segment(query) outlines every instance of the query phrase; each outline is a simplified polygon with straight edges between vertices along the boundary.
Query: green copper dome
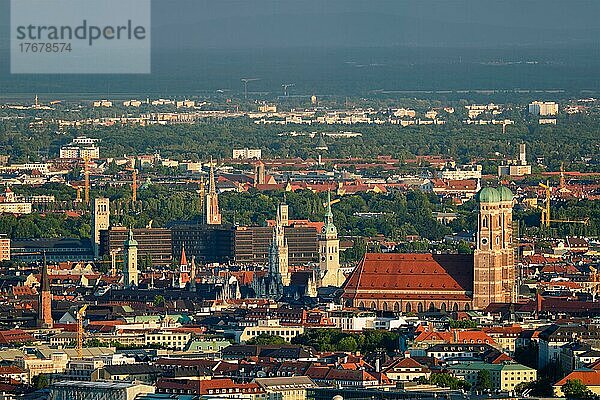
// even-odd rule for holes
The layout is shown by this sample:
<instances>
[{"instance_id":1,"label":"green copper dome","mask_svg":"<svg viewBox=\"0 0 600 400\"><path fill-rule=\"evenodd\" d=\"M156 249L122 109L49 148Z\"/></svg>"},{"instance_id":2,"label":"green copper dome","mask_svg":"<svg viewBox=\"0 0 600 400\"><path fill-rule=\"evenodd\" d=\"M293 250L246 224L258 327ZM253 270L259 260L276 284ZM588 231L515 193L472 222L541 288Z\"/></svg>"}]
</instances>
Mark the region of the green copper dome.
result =
<instances>
[{"instance_id":1,"label":"green copper dome","mask_svg":"<svg viewBox=\"0 0 600 400\"><path fill-rule=\"evenodd\" d=\"M482 189L478 192L476 196L476 200L480 203L493 203L500 202L501 197L499 191L495 189L490 187L487 187Z\"/></svg>"},{"instance_id":2,"label":"green copper dome","mask_svg":"<svg viewBox=\"0 0 600 400\"><path fill-rule=\"evenodd\" d=\"M504 186L500 186L497 190L499 193L500 197L500 201L512 201L514 197L513 193L506 187Z\"/></svg>"}]
</instances>

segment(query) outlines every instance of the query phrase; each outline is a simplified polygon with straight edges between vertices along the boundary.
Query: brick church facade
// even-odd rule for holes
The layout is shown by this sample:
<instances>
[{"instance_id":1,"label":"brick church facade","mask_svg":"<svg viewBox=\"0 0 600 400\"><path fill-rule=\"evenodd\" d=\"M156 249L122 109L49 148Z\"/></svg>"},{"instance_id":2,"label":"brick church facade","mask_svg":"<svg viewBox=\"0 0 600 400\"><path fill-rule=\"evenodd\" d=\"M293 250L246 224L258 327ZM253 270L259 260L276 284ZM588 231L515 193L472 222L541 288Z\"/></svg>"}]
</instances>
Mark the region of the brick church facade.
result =
<instances>
[{"instance_id":1,"label":"brick church facade","mask_svg":"<svg viewBox=\"0 0 600 400\"><path fill-rule=\"evenodd\" d=\"M458 311L486 308L490 303L509 303L515 301L515 278L512 227L512 217L513 195L506 187L484 188L477 194L478 210L478 225L476 249L473 255L441 254L368 253L347 279L343 287L343 299L346 305L361 308L384 311L409 312L421 312L429 310Z\"/></svg>"}]
</instances>

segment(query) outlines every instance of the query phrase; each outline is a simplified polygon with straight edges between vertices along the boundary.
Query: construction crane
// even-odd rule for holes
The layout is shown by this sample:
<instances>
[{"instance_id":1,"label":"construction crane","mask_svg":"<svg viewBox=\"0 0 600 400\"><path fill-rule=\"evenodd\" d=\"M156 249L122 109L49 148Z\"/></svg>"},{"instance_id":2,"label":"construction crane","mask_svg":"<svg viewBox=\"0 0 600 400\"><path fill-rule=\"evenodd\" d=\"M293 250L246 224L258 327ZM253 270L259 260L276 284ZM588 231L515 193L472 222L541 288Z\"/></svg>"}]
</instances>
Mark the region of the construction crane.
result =
<instances>
[{"instance_id":1,"label":"construction crane","mask_svg":"<svg viewBox=\"0 0 600 400\"><path fill-rule=\"evenodd\" d=\"M85 312L88 306L87 304L80 308L77 312L77 355L79 359L83 358L83 338L84 334L83 329L83 317L85 316Z\"/></svg>"},{"instance_id":2,"label":"construction crane","mask_svg":"<svg viewBox=\"0 0 600 400\"><path fill-rule=\"evenodd\" d=\"M284 91L284 97L287 97L288 95L288 88L290 87L294 87L295 85L294 83L291 83L287 84L283 84L281 85Z\"/></svg>"},{"instance_id":3,"label":"construction crane","mask_svg":"<svg viewBox=\"0 0 600 400\"><path fill-rule=\"evenodd\" d=\"M242 78L241 81L244 85L244 99L247 99L247 88L248 82L256 81L260 79L258 78Z\"/></svg>"},{"instance_id":4,"label":"construction crane","mask_svg":"<svg viewBox=\"0 0 600 400\"><path fill-rule=\"evenodd\" d=\"M111 276L115 277L116 275L116 255L122 250L121 248L117 248L110 251L111 261Z\"/></svg>"},{"instance_id":5,"label":"construction crane","mask_svg":"<svg viewBox=\"0 0 600 400\"><path fill-rule=\"evenodd\" d=\"M88 207L89 206L90 202L90 193L89 164L89 156L85 155L83 159L84 163L84 171L85 199L85 203Z\"/></svg>"},{"instance_id":6,"label":"construction crane","mask_svg":"<svg viewBox=\"0 0 600 400\"><path fill-rule=\"evenodd\" d=\"M541 226L544 227L549 228L551 223L569 223L582 224L587 225L589 221L589 217L582 220L558 219L552 219L551 216L551 208L550 210L552 188L547 180L546 183L539 183L539 186L544 189L545 195L545 202L544 207L537 207L541 209Z\"/></svg>"},{"instance_id":7,"label":"construction crane","mask_svg":"<svg viewBox=\"0 0 600 400\"><path fill-rule=\"evenodd\" d=\"M132 172L132 202L135 204L137 201L137 169L134 168Z\"/></svg>"},{"instance_id":8,"label":"construction crane","mask_svg":"<svg viewBox=\"0 0 600 400\"><path fill-rule=\"evenodd\" d=\"M131 166L127 167L126 169L127 171L131 171L132 176L131 180L132 198L132 202L134 206L137 201L137 177L138 171L135 167L135 159L131 160Z\"/></svg>"}]
</instances>

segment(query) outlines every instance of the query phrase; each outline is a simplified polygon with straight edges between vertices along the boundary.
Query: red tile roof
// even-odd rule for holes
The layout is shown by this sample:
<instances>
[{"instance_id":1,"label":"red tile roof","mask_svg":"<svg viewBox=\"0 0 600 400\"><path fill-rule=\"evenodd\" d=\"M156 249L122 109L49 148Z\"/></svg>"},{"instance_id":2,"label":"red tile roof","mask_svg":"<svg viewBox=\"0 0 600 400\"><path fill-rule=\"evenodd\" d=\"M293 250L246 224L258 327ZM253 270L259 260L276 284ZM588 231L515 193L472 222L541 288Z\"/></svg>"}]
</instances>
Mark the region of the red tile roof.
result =
<instances>
[{"instance_id":1,"label":"red tile roof","mask_svg":"<svg viewBox=\"0 0 600 400\"><path fill-rule=\"evenodd\" d=\"M589 386L600 386L600 370L593 370L589 371L574 371L572 372L562 379L555 383L555 386L563 386L567 381L572 380L580 380L584 385Z\"/></svg>"},{"instance_id":2,"label":"red tile roof","mask_svg":"<svg viewBox=\"0 0 600 400\"><path fill-rule=\"evenodd\" d=\"M369 299L373 298L390 299L435 299L439 298L469 300L465 292L472 292L473 282L473 255L458 255L446 254L442 255L424 254L395 254L368 253L349 277L344 287L344 298Z\"/></svg>"},{"instance_id":3,"label":"red tile roof","mask_svg":"<svg viewBox=\"0 0 600 400\"><path fill-rule=\"evenodd\" d=\"M12 330L8 330L0 331L0 344L8 344L21 343L32 342L35 340L32 335L22 330L18 329L14 329Z\"/></svg>"}]
</instances>

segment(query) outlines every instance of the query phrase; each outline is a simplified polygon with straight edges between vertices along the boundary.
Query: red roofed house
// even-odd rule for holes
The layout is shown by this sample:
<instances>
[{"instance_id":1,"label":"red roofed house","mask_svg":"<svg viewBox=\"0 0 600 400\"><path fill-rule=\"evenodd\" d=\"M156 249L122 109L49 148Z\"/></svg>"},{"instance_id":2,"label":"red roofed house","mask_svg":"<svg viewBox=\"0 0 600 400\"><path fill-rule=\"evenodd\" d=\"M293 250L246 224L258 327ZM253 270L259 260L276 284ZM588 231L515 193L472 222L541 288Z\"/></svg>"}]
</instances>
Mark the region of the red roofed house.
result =
<instances>
[{"instance_id":1,"label":"red roofed house","mask_svg":"<svg viewBox=\"0 0 600 400\"><path fill-rule=\"evenodd\" d=\"M506 187L495 189L487 187L476 194L479 205L477 245L473 255L445 254L409 254L387 253L367 254L351 274L343 286L343 297L346 306L387 311L422 312L429 310L456 311L475 309L483 309L491 303L509 303L515 300L515 274L513 265L512 218L513 195Z\"/></svg>"},{"instance_id":2,"label":"red roofed house","mask_svg":"<svg viewBox=\"0 0 600 400\"><path fill-rule=\"evenodd\" d=\"M394 359L391 363L384 365L382 371L391 379L395 381L414 381L422 377L429 378L431 371L425 366L416 361L407 354L405 358Z\"/></svg>"},{"instance_id":3,"label":"red roofed house","mask_svg":"<svg viewBox=\"0 0 600 400\"><path fill-rule=\"evenodd\" d=\"M12 330L8 330L0 331L0 345L5 345L22 344L35 341L34 337L30 334L22 330L18 329L14 329Z\"/></svg>"},{"instance_id":4,"label":"red roofed house","mask_svg":"<svg viewBox=\"0 0 600 400\"><path fill-rule=\"evenodd\" d=\"M555 397L564 397L564 393L562 392L562 388L564 384L571 380L578 380L586 386L592 392L597 395L600 394L600 370L591 370L587 371L574 371L569 374L565 377L557 382L553 385L554 393Z\"/></svg>"},{"instance_id":5,"label":"red roofed house","mask_svg":"<svg viewBox=\"0 0 600 400\"><path fill-rule=\"evenodd\" d=\"M168 394L183 394L206 395L223 395L227 394L227 397L236 397L241 394L245 395L244 398L252 399L260 399L264 398L265 391L256 383L245 383L239 384L235 383L230 379L210 379L206 380L190 379L178 379L160 378L156 384L156 389L157 393Z\"/></svg>"}]
</instances>

